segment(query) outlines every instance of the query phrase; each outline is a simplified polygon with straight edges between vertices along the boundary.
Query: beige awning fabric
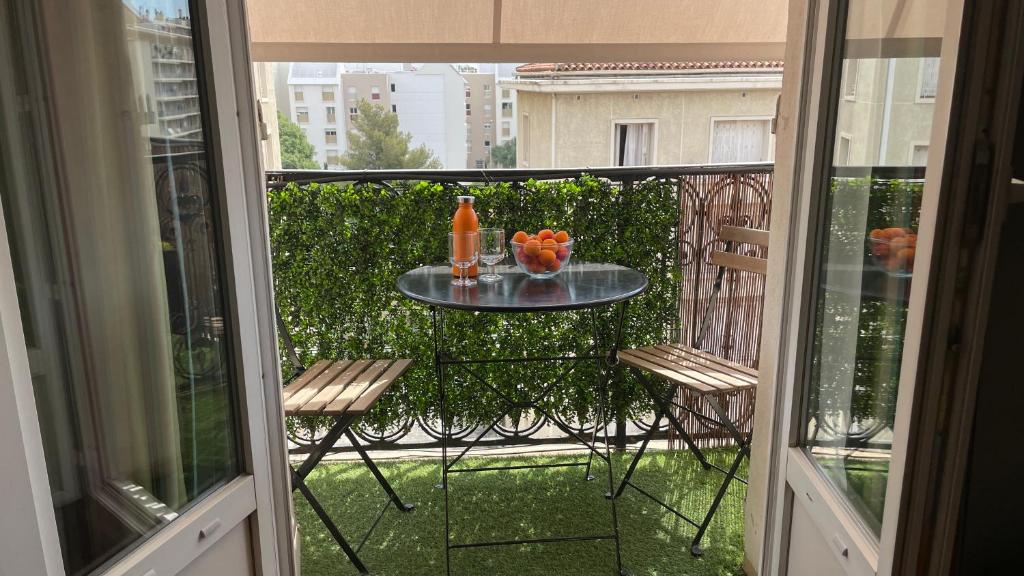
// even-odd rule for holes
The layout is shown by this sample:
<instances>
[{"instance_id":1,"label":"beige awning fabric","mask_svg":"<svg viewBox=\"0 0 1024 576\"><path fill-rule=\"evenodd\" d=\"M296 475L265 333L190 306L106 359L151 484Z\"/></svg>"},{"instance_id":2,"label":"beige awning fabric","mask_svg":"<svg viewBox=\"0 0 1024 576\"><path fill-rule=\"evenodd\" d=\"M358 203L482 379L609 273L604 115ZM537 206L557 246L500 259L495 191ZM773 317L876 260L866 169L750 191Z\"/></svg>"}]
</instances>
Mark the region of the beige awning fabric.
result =
<instances>
[{"instance_id":1,"label":"beige awning fabric","mask_svg":"<svg viewBox=\"0 0 1024 576\"><path fill-rule=\"evenodd\" d=\"M787 0L485 0L248 0L248 13L254 61L431 62L616 61L654 61L781 60L785 50Z\"/></svg>"}]
</instances>

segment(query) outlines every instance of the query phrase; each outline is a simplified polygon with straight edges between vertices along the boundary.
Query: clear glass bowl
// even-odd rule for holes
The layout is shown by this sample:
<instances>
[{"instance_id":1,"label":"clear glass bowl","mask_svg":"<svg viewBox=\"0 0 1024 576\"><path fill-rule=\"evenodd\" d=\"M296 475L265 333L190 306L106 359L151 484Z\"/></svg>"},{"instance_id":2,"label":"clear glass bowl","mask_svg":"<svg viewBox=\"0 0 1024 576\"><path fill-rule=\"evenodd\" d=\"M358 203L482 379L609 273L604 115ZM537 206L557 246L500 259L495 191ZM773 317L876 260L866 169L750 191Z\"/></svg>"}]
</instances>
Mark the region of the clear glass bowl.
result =
<instances>
[{"instance_id":1,"label":"clear glass bowl","mask_svg":"<svg viewBox=\"0 0 1024 576\"><path fill-rule=\"evenodd\" d=\"M522 271L532 278L539 279L553 278L568 267L572 252L574 240L570 239L568 242L558 243L555 250L545 250L542 244L536 248L527 243L510 242L513 255L518 266ZM551 252L553 256L544 256L542 252Z\"/></svg>"}]
</instances>

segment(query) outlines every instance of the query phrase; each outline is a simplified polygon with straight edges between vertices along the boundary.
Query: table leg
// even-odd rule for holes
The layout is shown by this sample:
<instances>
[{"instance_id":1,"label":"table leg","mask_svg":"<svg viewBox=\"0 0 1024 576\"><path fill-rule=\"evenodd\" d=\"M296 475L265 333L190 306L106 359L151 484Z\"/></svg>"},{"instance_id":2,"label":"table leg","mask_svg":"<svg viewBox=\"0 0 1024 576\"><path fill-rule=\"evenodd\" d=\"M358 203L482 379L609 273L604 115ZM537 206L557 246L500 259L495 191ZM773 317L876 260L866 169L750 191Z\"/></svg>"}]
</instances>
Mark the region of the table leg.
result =
<instances>
[{"instance_id":1,"label":"table leg","mask_svg":"<svg viewBox=\"0 0 1024 576\"><path fill-rule=\"evenodd\" d=\"M444 347L444 310L433 306L431 308L434 343L435 368L437 373L439 394L439 405L441 424L442 471L441 485L444 495L444 525L445 547L445 574L450 576L451 572L450 561L450 536L448 486L448 469L447 444L451 429L447 416L447 407L445 367L443 360L446 355Z\"/></svg>"}]
</instances>

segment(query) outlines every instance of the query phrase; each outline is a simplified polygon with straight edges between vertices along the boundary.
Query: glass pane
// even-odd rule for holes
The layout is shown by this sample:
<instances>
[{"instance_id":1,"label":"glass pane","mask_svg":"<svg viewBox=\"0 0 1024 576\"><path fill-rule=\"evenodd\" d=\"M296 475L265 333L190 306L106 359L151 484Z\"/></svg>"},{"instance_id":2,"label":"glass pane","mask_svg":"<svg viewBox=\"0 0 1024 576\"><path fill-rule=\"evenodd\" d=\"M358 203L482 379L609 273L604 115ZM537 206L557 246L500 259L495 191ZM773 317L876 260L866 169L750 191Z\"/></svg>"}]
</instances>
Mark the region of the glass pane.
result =
<instances>
[{"instance_id":1,"label":"glass pane","mask_svg":"<svg viewBox=\"0 0 1024 576\"><path fill-rule=\"evenodd\" d=\"M34 1L0 0L0 53L14 56L0 59L0 197L12 254L50 483L67 574L96 572L173 520L183 510L239 473L235 391L227 326L215 197L209 173L207 143L190 4L181 0L92 0L73 4L78 34L69 39L78 75L46 75L32 38ZM59 131L49 132L48 101L60 119ZM55 156L66 174L58 179ZM60 141L43 140L50 133L60 134ZM46 77L54 79L48 89L41 88Z\"/></svg>"},{"instance_id":2,"label":"glass pane","mask_svg":"<svg viewBox=\"0 0 1024 576\"><path fill-rule=\"evenodd\" d=\"M805 399L804 437L806 449L870 528L880 534L888 472L910 288L913 279L919 217L933 114L941 25L934 17L913 19L903 11L915 12L918 2L903 3L853 0L846 4L846 33L841 43L842 63L833 93L831 169L823 186L825 205L815 309L810 381ZM930 10L941 15L945 10L932 6Z\"/></svg>"}]
</instances>

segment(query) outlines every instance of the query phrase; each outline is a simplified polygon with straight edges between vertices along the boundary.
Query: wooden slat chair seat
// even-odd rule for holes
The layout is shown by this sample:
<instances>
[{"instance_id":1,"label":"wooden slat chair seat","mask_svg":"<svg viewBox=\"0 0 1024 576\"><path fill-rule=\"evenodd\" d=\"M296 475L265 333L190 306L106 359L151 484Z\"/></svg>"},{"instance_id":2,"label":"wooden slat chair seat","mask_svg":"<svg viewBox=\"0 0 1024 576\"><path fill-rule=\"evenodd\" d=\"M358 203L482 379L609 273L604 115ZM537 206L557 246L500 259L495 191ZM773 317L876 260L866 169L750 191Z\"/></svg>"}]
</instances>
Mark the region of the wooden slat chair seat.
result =
<instances>
[{"instance_id":1,"label":"wooden slat chair seat","mask_svg":"<svg viewBox=\"0 0 1024 576\"><path fill-rule=\"evenodd\" d=\"M307 368L302 366L282 319L278 313L278 326L290 360L297 372L281 391L285 416L324 416L333 418L334 422L323 438L316 442L301 465L293 469L292 488L302 493L332 536L361 575L370 573L357 554L391 503L404 513L413 510L414 506L403 502L372 460L351 429L355 422L370 410L378 400L412 365L412 359L396 359L319 360ZM305 483L306 478L343 435L347 438L388 496L388 500L357 548L353 549L326 511Z\"/></svg>"},{"instance_id":2,"label":"wooden slat chair seat","mask_svg":"<svg viewBox=\"0 0 1024 576\"><path fill-rule=\"evenodd\" d=\"M656 405L656 420L645 436L614 496L619 497L628 485L697 528L697 533L691 544L691 552L695 555L703 554L700 543L731 481L735 478L742 459L749 456L750 434L741 433L734 420L723 406L729 397L747 394L753 397L758 381L758 371L699 349L714 304L718 296L726 270L765 275L767 271L767 259L729 251L736 246L746 244L768 247L768 231L728 226L722 226L719 236L726 244L726 251L713 251L711 260L719 269L708 308L693 347L674 343L618 351L617 358L637 376ZM668 419L670 424L705 469L715 469L723 473L725 477L704 519L698 522L659 500L632 483L631 479L663 417ZM725 428L739 448L731 466L726 470L709 462L675 414L673 409L687 412L704 421ZM714 414L714 418L674 401L681 389L689 397L695 396L704 400ZM659 388L648 376L664 385Z\"/></svg>"}]
</instances>

